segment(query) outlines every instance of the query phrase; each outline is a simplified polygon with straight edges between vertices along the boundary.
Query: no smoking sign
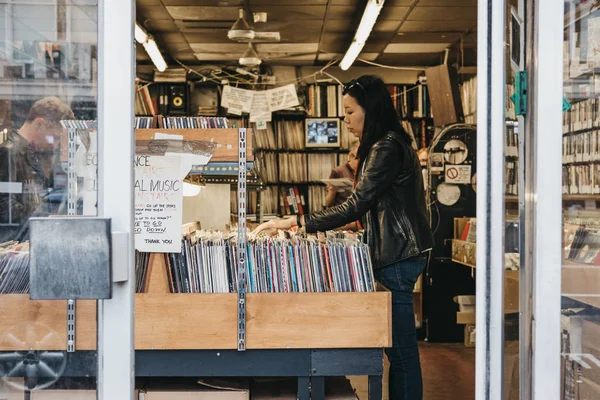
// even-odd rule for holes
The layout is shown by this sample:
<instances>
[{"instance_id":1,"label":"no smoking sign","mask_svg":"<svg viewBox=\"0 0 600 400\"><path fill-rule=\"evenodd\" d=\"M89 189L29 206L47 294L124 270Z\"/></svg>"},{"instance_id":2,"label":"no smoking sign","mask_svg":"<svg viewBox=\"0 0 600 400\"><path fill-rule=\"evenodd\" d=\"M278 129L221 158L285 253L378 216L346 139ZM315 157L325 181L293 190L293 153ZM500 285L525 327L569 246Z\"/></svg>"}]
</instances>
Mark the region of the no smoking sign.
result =
<instances>
[{"instance_id":1,"label":"no smoking sign","mask_svg":"<svg viewBox=\"0 0 600 400\"><path fill-rule=\"evenodd\" d=\"M471 184L471 165L445 165L445 182L452 184Z\"/></svg>"}]
</instances>

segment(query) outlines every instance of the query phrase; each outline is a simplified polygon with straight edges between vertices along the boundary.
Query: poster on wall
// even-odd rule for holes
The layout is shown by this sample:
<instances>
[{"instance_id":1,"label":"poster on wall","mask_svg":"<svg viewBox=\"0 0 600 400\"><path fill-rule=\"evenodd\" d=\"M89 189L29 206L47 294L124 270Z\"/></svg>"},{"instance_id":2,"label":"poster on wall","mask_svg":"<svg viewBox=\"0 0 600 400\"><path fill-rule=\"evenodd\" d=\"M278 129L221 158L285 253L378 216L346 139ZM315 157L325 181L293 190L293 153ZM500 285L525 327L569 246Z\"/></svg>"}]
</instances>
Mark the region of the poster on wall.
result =
<instances>
[{"instance_id":1,"label":"poster on wall","mask_svg":"<svg viewBox=\"0 0 600 400\"><path fill-rule=\"evenodd\" d=\"M449 184L471 184L471 165L452 165L446 164L445 169L445 182Z\"/></svg>"},{"instance_id":2,"label":"poster on wall","mask_svg":"<svg viewBox=\"0 0 600 400\"><path fill-rule=\"evenodd\" d=\"M289 84L278 88L267 90L265 92L267 99L269 108L272 112L298 106L299 102L296 90L295 84Z\"/></svg>"},{"instance_id":3,"label":"poster on wall","mask_svg":"<svg viewBox=\"0 0 600 400\"><path fill-rule=\"evenodd\" d=\"M221 101L221 106L229 109L229 113L236 113L247 112L247 113L251 112L253 97L255 92L250 90L243 89L237 88L227 85L223 86L223 93Z\"/></svg>"},{"instance_id":4,"label":"poster on wall","mask_svg":"<svg viewBox=\"0 0 600 400\"><path fill-rule=\"evenodd\" d=\"M250 122L256 122L263 121L267 122L272 120L272 114L267 100L267 96L265 91L258 91L254 92L251 110L250 113ZM262 128L257 127L258 130Z\"/></svg>"},{"instance_id":5,"label":"poster on wall","mask_svg":"<svg viewBox=\"0 0 600 400\"><path fill-rule=\"evenodd\" d=\"M137 155L134 162L135 174L134 194L135 198L135 218L134 229L136 250L143 252L181 252L182 199L183 180L181 171L183 161L182 157L172 155L166 156Z\"/></svg>"}]
</instances>

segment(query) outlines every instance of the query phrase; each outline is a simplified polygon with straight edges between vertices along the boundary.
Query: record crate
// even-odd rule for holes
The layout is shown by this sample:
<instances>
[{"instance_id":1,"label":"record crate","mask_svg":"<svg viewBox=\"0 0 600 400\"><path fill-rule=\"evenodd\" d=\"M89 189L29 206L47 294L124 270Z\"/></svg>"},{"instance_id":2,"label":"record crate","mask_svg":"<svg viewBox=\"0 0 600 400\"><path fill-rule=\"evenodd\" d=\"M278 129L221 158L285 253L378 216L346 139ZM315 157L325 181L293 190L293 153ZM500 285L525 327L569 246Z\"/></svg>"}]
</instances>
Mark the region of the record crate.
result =
<instances>
[{"instance_id":1,"label":"record crate","mask_svg":"<svg viewBox=\"0 0 600 400\"><path fill-rule=\"evenodd\" d=\"M303 349L348 348L381 348L391 346L391 292L371 292L363 293L247 293L246 330L246 349ZM135 293L135 349L140 350L220 350L237 349L237 294L181 294L169 293L164 256L160 253L153 253L150 260L147 293ZM66 350L67 337L67 301L31 301L28 294L8 294L0 296L0 351L27 350ZM96 346L96 307L94 301L82 300L76 302L76 350L94 350Z\"/></svg>"}]
</instances>

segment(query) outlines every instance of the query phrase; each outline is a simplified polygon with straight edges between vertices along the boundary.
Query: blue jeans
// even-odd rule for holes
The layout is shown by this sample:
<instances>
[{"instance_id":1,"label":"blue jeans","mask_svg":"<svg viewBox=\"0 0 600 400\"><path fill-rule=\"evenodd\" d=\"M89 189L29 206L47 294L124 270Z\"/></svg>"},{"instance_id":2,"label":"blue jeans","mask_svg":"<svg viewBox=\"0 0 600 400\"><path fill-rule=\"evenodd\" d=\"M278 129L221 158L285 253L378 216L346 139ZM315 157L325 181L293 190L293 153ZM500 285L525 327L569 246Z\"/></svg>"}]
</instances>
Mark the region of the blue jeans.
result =
<instances>
[{"instance_id":1,"label":"blue jeans","mask_svg":"<svg viewBox=\"0 0 600 400\"><path fill-rule=\"evenodd\" d=\"M418 346L417 342L414 311L413 290L416 282L426 265L426 257L420 255L374 271L375 279L391 291L392 295L392 347L385 350L390 363L389 384L389 400L422 400L422 378Z\"/></svg>"}]
</instances>

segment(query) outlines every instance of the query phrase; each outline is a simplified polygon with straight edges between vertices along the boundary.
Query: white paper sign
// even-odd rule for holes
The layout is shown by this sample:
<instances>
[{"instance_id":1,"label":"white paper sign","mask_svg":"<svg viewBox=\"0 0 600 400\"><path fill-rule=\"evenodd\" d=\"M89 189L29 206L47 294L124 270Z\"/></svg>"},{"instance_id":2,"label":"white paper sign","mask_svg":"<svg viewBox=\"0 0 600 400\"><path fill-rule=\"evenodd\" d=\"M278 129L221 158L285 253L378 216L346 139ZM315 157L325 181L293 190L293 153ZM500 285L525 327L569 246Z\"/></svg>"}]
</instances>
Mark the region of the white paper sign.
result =
<instances>
[{"instance_id":1,"label":"white paper sign","mask_svg":"<svg viewBox=\"0 0 600 400\"><path fill-rule=\"evenodd\" d=\"M445 182L451 184L471 184L471 165L451 165L445 164Z\"/></svg>"},{"instance_id":2,"label":"white paper sign","mask_svg":"<svg viewBox=\"0 0 600 400\"><path fill-rule=\"evenodd\" d=\"M267 98L269 106L270 111L274 112L280 110L285 109L299 105L299 101L297 95L296 89L294 84L289 84L278 88L272 89L265 91Z\"/></svg>"},{"instance_id":3,"label":"white paper sign","mask_svg":"<svg viewBox=\"0 0 600 400\"><path fill-rule=\"evenodd\" d=\"M250 112L250 122L267 121L272 121L272 115L266 93L265 91L256 91L254 93L251 111ZM261 129L260 127L256 129Z\"/></svg>"},{"instance_id":4,"label":"white paper sign","mask_svg":"<svg viewBox=\"0 0 600 400\"><path fill-rule=\"evenodd\" d=\"M144 252L181 252L182 200L182 156L153 156L141 155L135 157L135 183L134 187L135 199L135 249Z\"/></svg>"},{"instance_id":5,"label":"white paper sign","mask_svg":"<svg viewBox=\"0 0 600 400\"><path fill-rule=\"evenodd\" d=\"M231 86L227 85L223 87L223 93L221 101L221 106L229 109L240 110L244 112L250 112L252 106L254 91L243 89L235 88Z\"/></svg>"}]
</instances>

